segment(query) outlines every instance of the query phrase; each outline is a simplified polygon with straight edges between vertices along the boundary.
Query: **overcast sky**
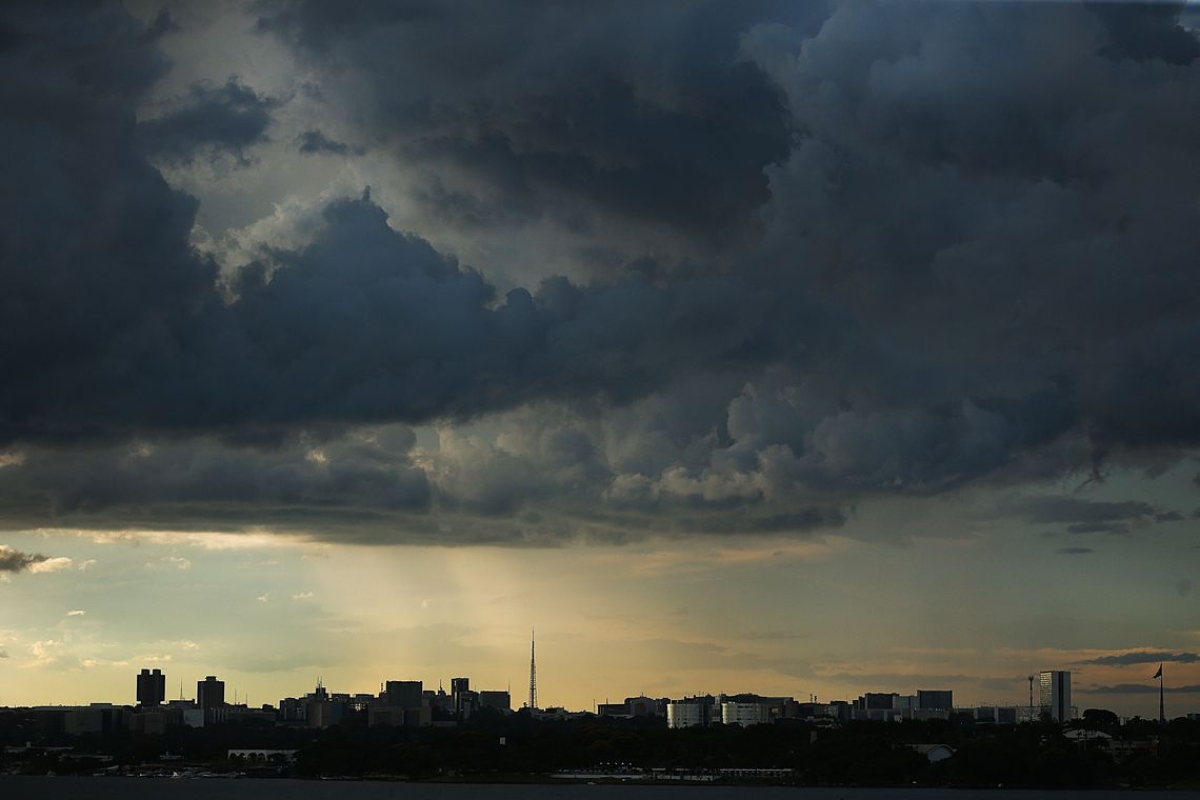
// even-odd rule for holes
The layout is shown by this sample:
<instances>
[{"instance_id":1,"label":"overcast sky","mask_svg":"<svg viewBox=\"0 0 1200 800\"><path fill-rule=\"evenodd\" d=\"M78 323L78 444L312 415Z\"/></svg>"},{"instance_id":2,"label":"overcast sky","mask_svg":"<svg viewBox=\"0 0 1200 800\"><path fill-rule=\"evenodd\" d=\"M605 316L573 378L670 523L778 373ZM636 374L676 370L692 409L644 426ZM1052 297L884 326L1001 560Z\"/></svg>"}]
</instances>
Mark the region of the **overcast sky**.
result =
<instances>
[{"instance_id":1,"label":"overcast sky","mask_svg":"<svg viewBox=\"0 0 1200 800\"><path fill-rule=\"evenodd\" d=\"M171 696L214 673L256 704L309 691L320 675L332 691L374 691L384 679L471 680L525 697L530 627L538 628L540 701L582 709L610 698L747 691L829 699L947 687L961 704L1027 702L1030 672L1072 669L1077 705L1155 716L1155 669L1165 661L1169 713L1200 711L1200 48L1191 8L1180 3L898 2L129 2L5 3L0 19L0 625L0 704L133 700L137 670L163 668Z\"/></svg>"}]
</instances>

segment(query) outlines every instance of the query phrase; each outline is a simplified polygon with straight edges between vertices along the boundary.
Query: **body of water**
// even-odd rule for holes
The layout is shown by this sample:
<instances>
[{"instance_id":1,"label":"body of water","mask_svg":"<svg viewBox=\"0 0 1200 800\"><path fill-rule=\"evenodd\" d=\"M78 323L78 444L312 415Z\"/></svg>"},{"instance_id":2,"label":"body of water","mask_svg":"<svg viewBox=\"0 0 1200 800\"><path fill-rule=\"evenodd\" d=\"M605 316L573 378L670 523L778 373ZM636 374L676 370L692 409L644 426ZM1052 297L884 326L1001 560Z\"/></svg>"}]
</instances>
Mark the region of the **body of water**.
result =
<instances>
[{"instance_id":1,"label":"body of water","mask_svg":"<svg viewBox=\"0 0 1200 800\"><path fill-rule=\"evenodd\" d=\"M397 782L218 779L29 777L0 777L0 800L180 800L376 800L589 800L611 800L618 797L639 800L803 800L1116 800L1127 798L1142 800L1180 800L1182 794L1169 791L1099 790L1092 791L982 790L915 788L881 789L855 788L693 785L689 786L553 784L442 784Z\"/></svg>"}]
</instances>

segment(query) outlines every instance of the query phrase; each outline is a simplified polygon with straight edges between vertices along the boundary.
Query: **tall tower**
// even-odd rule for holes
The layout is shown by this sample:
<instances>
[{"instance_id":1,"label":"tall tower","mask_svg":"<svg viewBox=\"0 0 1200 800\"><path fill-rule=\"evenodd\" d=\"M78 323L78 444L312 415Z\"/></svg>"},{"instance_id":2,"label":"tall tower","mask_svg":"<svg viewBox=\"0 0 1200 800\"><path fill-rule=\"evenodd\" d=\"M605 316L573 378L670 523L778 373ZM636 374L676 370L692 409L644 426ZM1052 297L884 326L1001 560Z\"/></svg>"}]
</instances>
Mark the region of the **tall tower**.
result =
<instances>
[{"instance_id":1,"label":"tall tower","mask_svg":"<svg viewBox=\"0 0 1200 800\"><path fill-rule=\"evenodd\" d=\"M531 659L530 668L529 691L528 707L532 711L537 709L536 663L535 650L536 638L535 633L535 629L531 629Z\"/></svg>"},{"instance_id":2,"label":"tall tower","mask_svg":"<svg viewBox=\"0 0 1200 800\"><path fill-rule=\"evenodd\" d=\"M1029 721L1032 722L1037 720L1037 716L1035 711L1034 698L1034 685L1037 678L1036 676L1032 674L1028 676L1029 688Z\"/></svg>"}]
</instances>

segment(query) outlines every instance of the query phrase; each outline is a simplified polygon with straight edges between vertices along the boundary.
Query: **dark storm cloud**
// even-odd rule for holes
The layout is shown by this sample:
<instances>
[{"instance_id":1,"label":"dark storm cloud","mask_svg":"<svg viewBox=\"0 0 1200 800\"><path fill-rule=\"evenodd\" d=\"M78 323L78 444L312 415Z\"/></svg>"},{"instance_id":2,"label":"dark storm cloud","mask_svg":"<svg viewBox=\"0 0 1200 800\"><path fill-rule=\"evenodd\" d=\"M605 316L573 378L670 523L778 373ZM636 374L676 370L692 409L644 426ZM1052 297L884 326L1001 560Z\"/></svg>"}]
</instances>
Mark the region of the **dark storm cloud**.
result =
<instances>
[{"instance_id":1,"label":"dark storm cloud","mask_svg":"<svg viewBox=\"0 0 1200 800\"><path fill-rule=\"evenodd\" d=\"M768 198L762 166L786 156L789 140L785 113L776 90L758 68L737 58L737 34L772 5L765 3L653 6L594 4L584 8L541 3L499 6L485 2L448 4L368 2L334 10L322 2L261 3L260 29L282 38L316 64L336 63L347 70L348 91L368 91L372 105L361 114L373 138L386 141L407 162L451 167L414 195L435 214L460 224L483 225L548 215L569 226L588 226L596 215L666 226L690 238L720 244L754 223L756 210Z\"/></svg>"},{"instance_id":2,"label":"dark storm cloud","mask_svg":"<svg viewBox=\"0 0 1200 800\"><path fill-rule=\"evenodd\" d=\"M339 519L369 518L378 520L428 510L431 492L424 472L412 465L407 455L413 444L412 432L399 427L321 441L293 440L272 448L228 447L214 441L165 442L153 446L136 443L109 448L95 447L77 449L64 461L55 450L28 449L20 469L0 469L0 506L9 527L84 524L94 527L125 527L136 524L169 528L186 527L199 517L222 529L270 522L290 523L299 517Z\"/></svg>"},{"instance_id":3,"label":"dark storm cloud","mask_svg":"<svg viewBox=\"0 0 1200 800\"><path fill-rule=\"evenodd\" d=\"M1110 656L1105 656L1083 661L1078 663L1112 666L1122 666L1144 664L1156 664L1161 662L1194 663L1200 661L1200 654L1185 652L1174 653L1167 651L1139 651Z\"/></svg>"},{"instance_id":4,"label":"dark storm cloud","mask_svg":"<svg viewBox=\"0 0 1200 800\"><path fill-rule=\"evenodd\" d=\"M80 420L54 419L45 399L70 394L85 402L92 385L104 386L104 375L162 339L165 329L189 313L211 291L216 269L195 256L188 243L196 201L171 189L137 149L133 105L165 68L163 59L146 40L145 32L118 8L107 4L5 6L3 18L19 43L0 53L0 95L7 110L0 136L6 178L0 186L0 360L6 372L0 396L0 440L28 435L38 428L75 428ZM92 434L103 434L106 424L98 417Z\"/></svg>"},{"instance_id":5,"label":"dark storm cloud","mask_svg":"<svg viewBox=\"0 0 1200 800\"><path fill-rule=\"evenodd\" d=\"M345 155L352 153L359 154L363 152L362 148L358 148L329 138L319 130L306 130L298 138L299 152L306 154L322 154Z\"/></svg>"},{"instance_id":6,"label":"dark storm cloud","mask_svg":"<svg viewBox=\"0 0 1200 800\"><path fill-rule=\"evenodd\" d=\"M332 204L325 213L325 228L300 252L274 254L282 267L271 273L260 264L242 271L234 287L236 302L222 304L213 283L195 287L189 308L153 308L157 282L145 287L145 308L126 297L132 320L111 320L121 334L93 345L100 351L90 364L78 364L74 352L63 353L59 364L43 344L30 343L24 357L40 356L32 382L81 381L91 390L45 398L36 415L9 396L2 407L9 424L27 435L85 435L94 430L246 429L391 419L417 421L443 416L466 416L539 398L604 397L624 402L690 368L732 363L759 345L756 321L723 308L731 299L750 304L755 294L735 278L712 279L668 290L635 280L588 290L559 279L546 282L533 293L518 288L497 304L494 289L477 274L434 251L425 241L393 232L381 210L366 198ZM90 344L90 319L105 313L80 297L84 318L54 329L62 337L75 336L80 347ZM200 276L209 268L182 247L180 275ZM50 322L30 320L30 325L45 330ZM103 285L100 297L117 290Z\"/></svg>"},{"instance_id":7,"label":"dark storm cloud","mask_svg":"<svg viewBox=\"0 0 1200 800\"><path fill-rule=\"evenodd\" d=\"M42 555L25 553L4 545L0 545L0 573L14 573L23 571L33 565L49 560L49 557Z\"/></svg>"},{"instance_id":8,"label":"dark storm cloud","mask_svg":"<svg viewBox=\"0 0 1200 800\"><path fill-rule=\"evenodd\" d=\"M1062 555L1083 555L1090 554L1095 551L1091 548L1085 547L1064 547L1056 550L1055 553Z\"/></svg>"},{"instance_id":9,"label":"dark storm cloud","mask_svg":"<svg viewBox=\"0 0 1200 800\"><path fill-rule=\"evenodd\" d=\"M243 84L235 77L219 88L199 84L192 87L187 97L162 115L138 124L138 134L150 154L173 160L186 161L205 149L230 152L240 161L245 159L244 149L265 140L272 109L279 105L278 101L263 97Z\"/></svg>"},{"instance_id":10,"label":"dark storm cloud","mask_svg":"<svg viewBox=\"0 0 1200 800\"><path fill-rule=\"evenodd\" d=\"M1163 2L1137 3L1130 2L1094 3L1090 8L1103 22L1112 42L1102 51L1113 58L1138 60L1159 59L1171 64L1188 65L1200 57L1200 44L1192 33L1176 23L1187 5L1186 0L1167 0Z\"/></svg>"},{"instance_id":11,"label":"dark storm cloud","mask_svg":"<svg viewBox=\"0 0 1200 800\"><path fill-rule=\"evenodd\" d=\"M1196 272L1189 265L1199 242L1179 240L1198 163L1177 132L1197 123L1196 71L1149 59L1137 61L1106 56L1107 31L1085 8L1053 4L848 4L839 5L818 36L810 38L782 26L761 26L748 35L745 47L785 85L796 123L805 132L787 163L772 173L774 219L764 268L791 263L790 278L848 307L889 348L841 383L842 396L855 405L918 403L926 408L964 394L1026 432L990 463L1020 469L1040 462L1017 463L1071 432L1084 433L1100 462L1118 450L1200 442L1197 416L1183 398L1195 388L1197 308L1190 298ZM1144 80L1156 85L1156 101L1146 103ZM1147 23L1172 38L1174 25Z\"/></svg>"},{"instance_id":12,"label":"dark storm cloud","mask_svg":"<svg viewBox=\"0 0 1200 800\"><path fill-rule=\"evenodd\" d=\"M986 480L1009 485L1127 463L1154 473L1200 444L1200 209L1193 200L1200 180L1200 68L1174 10L1053 4L848 2L841 4L612 6L361 4L263 4L261 27L291 45L347 99L346 139L382 148L429 175L420 196L442 214L481 227L546 218L591 240L602 279L586 284L557 277L501 295L483 274L393 227L370 197L331 202L306 245L271 251L218 288L218 266L189 246L197 201L170 188L148 159L254 145L267 133L272 101L237 82L197 90L159 118L138 125L142 97L166 67L148 31L112 5L6 6L0 60L5 181L0 184L0 439L14 456L0 463L0 485L13 519L131 520L139 507L158 519L292 519L332 509L367 526L436 508L498 521L483 534L504 541L540 508L561 501L601 539L627 518L653 530L801 530L839 525L860 496L935 493ZM528 417L519 426L536 443L490 453L465 447L437 478L395 442L382 466L342 452L309 453L302 434L342 442L359 424L471 420L539 405L573 412L580 428ZM1077 532L1129 532L1168 513L1149 505L1047 498L1011 511ZM599 238L611 221L672 231L681 252L630 253L623 237ZM336 156L339 145L313 129L299 143ZM138 441L148 450L122 463L118 453Z\"/></svg>"}]
</instances>

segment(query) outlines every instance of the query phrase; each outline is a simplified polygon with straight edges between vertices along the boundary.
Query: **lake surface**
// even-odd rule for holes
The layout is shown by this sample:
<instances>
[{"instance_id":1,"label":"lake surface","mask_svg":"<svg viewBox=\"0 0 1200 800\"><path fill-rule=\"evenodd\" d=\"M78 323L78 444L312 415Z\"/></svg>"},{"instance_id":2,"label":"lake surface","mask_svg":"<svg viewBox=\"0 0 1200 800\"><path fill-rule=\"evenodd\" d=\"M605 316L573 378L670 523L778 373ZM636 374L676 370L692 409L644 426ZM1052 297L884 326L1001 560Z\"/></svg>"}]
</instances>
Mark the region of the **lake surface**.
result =
<instances>
[{"instance_id":1,"label":"lake surface","mask_svg":"<svg viewBox=\"0 0 1200 800\"><path fill-rule=\"evenodd\" d=\"M27 777L0 777L0 799L5 800L133 800L167 798L174 800L410 800L611 800L618 798L645 800L770 800L781 797L790 800L1124 800L1181 800L1179 792L1114 790L1072 791L972 790L913 788L891 789L723 786L706 785L674 786L555 784L512 785L482 784L442 784L387 782L272 780L252 779L218 779Z\"/></svg>"}]
</instances>

